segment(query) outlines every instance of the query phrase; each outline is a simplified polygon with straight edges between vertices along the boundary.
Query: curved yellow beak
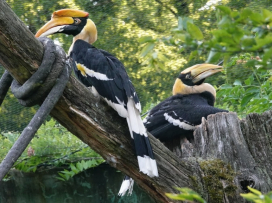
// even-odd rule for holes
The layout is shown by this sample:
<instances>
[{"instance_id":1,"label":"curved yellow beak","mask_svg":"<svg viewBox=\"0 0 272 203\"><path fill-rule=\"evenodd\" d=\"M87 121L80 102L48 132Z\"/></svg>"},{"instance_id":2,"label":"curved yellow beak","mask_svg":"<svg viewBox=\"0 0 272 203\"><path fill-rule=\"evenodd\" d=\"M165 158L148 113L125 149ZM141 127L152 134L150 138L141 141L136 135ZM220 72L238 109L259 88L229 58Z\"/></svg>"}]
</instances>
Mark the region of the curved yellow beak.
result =
<instances>
[{"instance_id":1,"label":"curved yellow beak","mask_svg":"<svg viewBox=\"0 0 272 203\"><path fill-rule=\"evenodd\" d=\"M48 22L41 28L38 31L35 36L36 37L44 36L48 36L49 35L57 32L61 30L61 28L65 25L73 24L74 22L73 18L71 17L60 17L56 18L53 18ZM56 29L53 29L54 28Z\"/></svg>"},{"instance_id":2,"label":"curved yellow beak","mask_svg":"<svg viewBox=\"0 0 272 203\"><path fill-rule=\"evenodd\" d=\"M73 24L74 22L73 16L74 17L88 17L89 14L86 12L78 10L72 9L63 9L61 10L55 11L52 15L51 20L45 24L42 28L39 29L35 36L35 37L46 36L58 32L60 32L62 28L66 25Z\"/></svg>"},{"instance_id":3,"label":"curved yellow beak","mask_svg":"<svg viewBox=\"0 0 272 203\"><path fill-rule=\"evenodd\" d=\"M197 83L197 82L202 80L214 74L223 70L223 67L221 66L216 65L212 64L198 64L193 66L189 68L188 68L181 72L181 74L187 74L185 73L191 72L192 80L193 83Z\"/></svg>"}]
</instances>

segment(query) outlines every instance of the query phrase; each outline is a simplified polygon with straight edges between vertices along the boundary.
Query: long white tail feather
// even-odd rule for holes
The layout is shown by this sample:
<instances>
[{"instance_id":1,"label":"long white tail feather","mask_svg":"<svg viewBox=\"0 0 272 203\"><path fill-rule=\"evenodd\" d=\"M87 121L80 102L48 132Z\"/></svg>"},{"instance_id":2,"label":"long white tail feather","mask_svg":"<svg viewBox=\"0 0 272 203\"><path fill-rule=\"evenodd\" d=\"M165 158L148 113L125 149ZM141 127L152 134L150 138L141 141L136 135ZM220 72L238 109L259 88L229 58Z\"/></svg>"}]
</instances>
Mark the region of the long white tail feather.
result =
<instances>
[{"instance_id":1,"label":"long white tail feather","mask_svg":"<svg viewBox=\"0 0 272 203\"><path fill-rule=\"evenodd\" d=\"M141 119L140 113L138 109L135 106L134 100L132 98L128 98L127 108L128 114L127 121L130 122L130 126L132 131L138 134L145 135L146 137L146 130Z\"/></svg>"},{"instance_id":2,"label":"long white tail feather","mask_svg":"<svg viewBox=\"0 0 272 203\"><path fill-rule=\"evenodd\" d=\"M131 195L133 190L134 180L131 178L127 180L123 180L121 187L118 194L120 196L124 196L126 193L128 189L128 195Z\"/></svg>"},{"instance_id":3,"label":"long white tail feather","mask_svg":"<svg viewBox=\"0 0 272 203\"><path fill-rule=\"evenodd\" d=\"M156 161L148 157L149 161L150 162L152 171L151 171L153 176L150 175L152 174L148 175L151 177L155 176L156 177L160 176L159 175L158 172L157 165Z\"/></svg>"},{"instance_id":4,"label":"long white tail feather","mask_svg":"<svg viewBox=\"0 0 272 203\"><path fill-rule=\"evenodd\" d=\"M133 135L132 131L138 134L140 134L146 137L148 137L146 131L145 126L144 128L143 122L141 118L139 110L135 107L135 104L132 98L128 98L127 108L128 114L127 121L131 136L133 139ZM156 165L156 161L151 159L150 157L143 157L137 156L138 160L139 167L140 171L147 175L151 177L158 176L158 170Z\"/></svg>"},{"instance_id":5,"label":"long white tail feather","mask_svg":"<svg viewBox=\"0 0 272 203\"><path fill-rule=\"evenodd\" d=\"M127 115L126 119L128 124L129 129L132 139L134 139L133 133L134 135L136 134L140 136L148 137L145 127L141 118L139 110L135 104L134 100L132 98L128 98L127 109ZM158 176L158 171L157 167L156 162L155 160L150 158L147 154L143 156L137 156L140 173L141 172L151 177ZM120 196L124 196L128 190L128 195L131 195L133 188L134 180L131 178L127 179L124 179L118 194ZM149 146L149 141L147 144L145 139L147 139L145 137L143 142L148 145L150 151L151 150L151 146Z\"/></svg>"},{"instance_id":6,"label":"long white tail feather","mask_svg":"<svg viewBox=\"0 0 272 203\"><path fill-rule=\"evenodd\" d=\"M134 139L133 136L133 134L131 124L129 118L128 120L128 116L126 119L128 124L129 131L132 139Z\"/></svg>"},{"instance_id":7,"label":"long white tail feather","mask_svg":"<svg viewBox=\"0 0 272 203\"><path fill-rule=\"evenodd\" d=\"M147 159L143 157L139 156L137 156L139 168L141 170L139 171L145 174L148 174L147 163L148 165L147 160Z\"/></svg>"},{"instance_id":8,"label":"long white tail feather","mask_svg":"<svg viewBox=\"0 0 272 203\"><path fill-rule=\"evenodd\" d=\"M146 156L144 157L137 156L139 167L141 172L143 172L143 173L148 175L149 177L153 177L158 176L158 171L156 161L152 159L151 158Z\"/></svg>"}]
</instances>

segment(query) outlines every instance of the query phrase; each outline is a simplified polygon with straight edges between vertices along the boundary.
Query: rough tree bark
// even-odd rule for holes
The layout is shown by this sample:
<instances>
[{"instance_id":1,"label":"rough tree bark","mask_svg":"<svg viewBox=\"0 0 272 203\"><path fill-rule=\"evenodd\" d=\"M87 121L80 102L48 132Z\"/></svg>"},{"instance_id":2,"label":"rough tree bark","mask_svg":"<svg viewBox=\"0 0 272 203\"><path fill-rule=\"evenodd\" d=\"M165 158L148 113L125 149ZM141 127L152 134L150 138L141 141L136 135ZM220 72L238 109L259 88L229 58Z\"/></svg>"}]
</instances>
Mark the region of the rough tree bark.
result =
<instances>
[{"instance_id":1,"label":"rough tree bark","mask_svg":"<svg viewBox=\"0 0 272 203\"><path fill-rule=\"evenodd\" d=\"M102 156L112 166L129 175L158 202L174 202L165 196L165 192L176 192L173 187L189 187L197 191L209 202L244 202L239 194L246 191L246 186L250 185L264 192L272 190L272 163L271 112L267 112L262 115L252 114L243 120L239 120L235 113L225 113L209 116L207 120L203 119L202 123L195 132L195 138L193 144L181 139L179 147L172 147L173 153L151 135L150 140L158 163L159 177L152 179L138 171L137 161L133 151L133 147L125 119L119 117L106 103L95 98L88 90L73 77L70 77L69 82L61 98L50 115L56 119L65 127ZM0 0L0 63L21 83L25 82L28 77L34 72L41 62L43 51L42 45L36 40L34 36L18 18L4 1Z\"/></svg>"}]
</instances>

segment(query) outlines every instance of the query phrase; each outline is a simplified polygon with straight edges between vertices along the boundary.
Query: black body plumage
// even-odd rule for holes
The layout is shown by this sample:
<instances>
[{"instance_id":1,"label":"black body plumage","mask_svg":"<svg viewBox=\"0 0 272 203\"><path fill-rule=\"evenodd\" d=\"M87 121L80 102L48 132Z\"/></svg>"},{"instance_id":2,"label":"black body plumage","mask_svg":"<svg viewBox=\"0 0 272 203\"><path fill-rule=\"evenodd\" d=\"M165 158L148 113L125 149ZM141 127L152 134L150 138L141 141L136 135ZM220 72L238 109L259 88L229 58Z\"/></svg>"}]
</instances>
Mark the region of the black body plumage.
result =
<instances>
[{"instance_id":1,"label":"black body plumage","mask_svg":"<svg viewBox=\"0 0 272 203\"><path fill-rule=\"evenodd\" d=\"M220 112L229 112L225 110L213 107L214 103L214 98L212 94L208 92L201 92L203 93L191 94L178 94L170 97L160 103L151 110L147 116L144 121L145 126L150 133L158 139L162 141L169 141L174 139L180 136L184 136L189 139L193 139L193 132L196 126L200 124L202 117L207 118L208 115L213 114Z\"/></svg>"},{"instance_id":2,"label":"black body plumage","mask_svg":"<svg viewBox=\"0 0 272 203\"><path fill-rule=\"evenodd\" d=\"M147 134L146 130L140 116L141 106L138 97L122 63L115 57L106 51L98 49L91 45L93 43L97 40L97 30L93 21L87 17L90 15L87 12L73 9L64 9L53 12L50 22L49 20L43 27L39 29L35 36L37 37L46 36L57 33L62 33L74 36L72 45L69 50L70 56L75 61L74 70L75 74L79 80L86 86L89 87L91 92L97 96L105 100L113 109L117 111L120 116L126 118L128 125L131 137L134 141L135 150L136 152L140 171L151 177L158 176L157 166ZM119 194L124 195L128 189L132 193L133 180L130 177L123 181Z\"/></svg>"},{"instance_id":3,"label":"black body plumage","mask_svg":"<svg viewBox=\"0 0 272 203\"><path fill-rule=\"evenodd\" d=\"M95 91L112 107L117 111L119 115L127 119L128 125L130 130L131 136L134 141L135 151L138 159L140 171L152 177L154 176L158 176L157 168L150 142L147 136L146 130L141 119L140 114L141 108L139 100L134 88L130 80L122 63L117 58L105 51L96 48L92 45L82 40L77 40L74 44L73 48L70 54L76 64L74 68L75 74L77 77L85 86L95 88Z\"/></svg>"},{"instance_id":4,"label":"black body plumage","mask_svg":"<svg viewBox=\"0 0 272 203\"><path fill-rule=\"evenodd\" d=\"M85 86L89 87L94 86L99 94L106 99L116 104L123 103L124 107L127 108L128 98L133 98L135 104L139 104L139 100L134 88L130 80L122 63L115 57L109 53L103 50L95 48L94 46L82 40L77 40L74 44L73 49L70 55L74 60L77 64L81 64L91 71L93 71L93 76L88 75L84 76L76 67L74 69L75 73L78 78ZM105 75L109 80L101 79L94 77L96 73ZM103 77L102 75L99 76Z\"/></svg>"}]
</instances>

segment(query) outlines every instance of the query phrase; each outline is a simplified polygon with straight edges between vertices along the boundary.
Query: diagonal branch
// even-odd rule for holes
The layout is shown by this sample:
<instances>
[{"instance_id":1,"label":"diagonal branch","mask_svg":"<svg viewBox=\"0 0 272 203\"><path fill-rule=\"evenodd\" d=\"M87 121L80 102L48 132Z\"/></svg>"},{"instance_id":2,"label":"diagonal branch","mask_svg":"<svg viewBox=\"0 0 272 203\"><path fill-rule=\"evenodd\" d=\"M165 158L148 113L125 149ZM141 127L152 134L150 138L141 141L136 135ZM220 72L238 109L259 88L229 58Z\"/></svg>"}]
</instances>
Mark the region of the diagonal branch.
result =
<instances>
[{"instance_id":1,"label":"diagonal branch","mask_svg":"<svg viewBox=\"0 0 272 203\"><path fill-rule=\"evenodd\" d=\"M169 10L175 17L178 17L178 14L171 8L160 0L154 0L157 2L162 6ZM168 2L167 3L168 5Z\"/></svg>"}]
</instances>

